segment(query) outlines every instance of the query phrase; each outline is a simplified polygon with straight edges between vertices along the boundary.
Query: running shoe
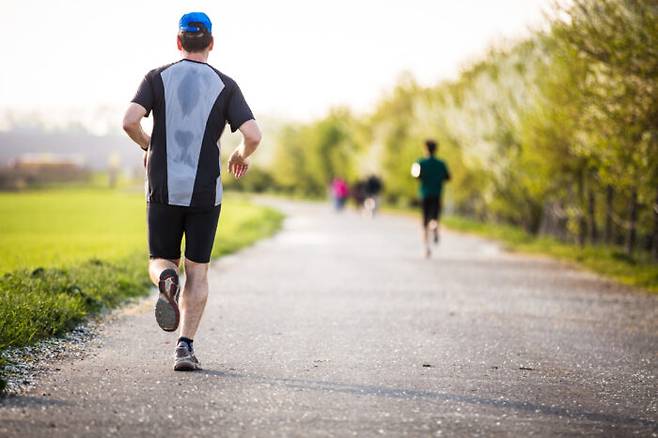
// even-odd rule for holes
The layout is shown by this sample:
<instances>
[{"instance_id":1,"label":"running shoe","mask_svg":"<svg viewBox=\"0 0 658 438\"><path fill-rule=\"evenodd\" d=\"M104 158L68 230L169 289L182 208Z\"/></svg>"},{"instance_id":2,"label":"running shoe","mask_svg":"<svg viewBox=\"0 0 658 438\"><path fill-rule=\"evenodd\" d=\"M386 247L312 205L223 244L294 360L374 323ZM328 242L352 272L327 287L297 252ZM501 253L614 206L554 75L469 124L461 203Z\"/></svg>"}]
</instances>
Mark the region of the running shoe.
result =
<instances>
[{"instance_id":1,"label":"running shoe","mask_svg":"<svg viewBox=\"0 0 658 438\"><path fill-rule=\"evenodd\" d=\"M178 275L174 269L167 269L160 274L159 289L159 295L155 307L155 315L157 323L163 330L168 332L175 331L178 327L180 319L180 314L178 305L178 301L180 292L179 279Z\"/></svg>"},{"instance_id":2,"label":"running shoe","mask_svg":"<svg viewBox=\"0 0 658 438\"><path fill-rule=\"evenodd\" d=\"M178 344L175 351L174 371L191 371L200 370L201 368L199 360L196 357L193 349L188 347L186 343L181 341Z\"/></svg>"}]
</instances>

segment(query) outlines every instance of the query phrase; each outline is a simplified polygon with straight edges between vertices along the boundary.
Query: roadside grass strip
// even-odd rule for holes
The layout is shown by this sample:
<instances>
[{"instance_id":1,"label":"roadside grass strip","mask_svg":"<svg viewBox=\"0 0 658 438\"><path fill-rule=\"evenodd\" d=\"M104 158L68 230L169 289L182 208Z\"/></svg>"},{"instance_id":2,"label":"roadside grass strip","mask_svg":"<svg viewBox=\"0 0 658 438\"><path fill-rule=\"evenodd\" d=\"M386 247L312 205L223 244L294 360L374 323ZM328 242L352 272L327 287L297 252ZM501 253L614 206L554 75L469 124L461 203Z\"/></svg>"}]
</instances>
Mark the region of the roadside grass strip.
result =
<instances>
[{"instance_id":1,"label":"roadside grass strip","mask_svg":"<svg viewBox=\"0 0 658 438\"><path fill-rule=\"evenodd\" d=\"M514 251L546 255L590 270L622 284L641 288L652 293L658 293L658 262L652 259L650 254L638 250L633 256L629 256L624 252L623 248L603 245L589 245L582 247L576 244L562 242L554 238L546 236L534 236L517 227L501 224L479 222L474 220L456 216L449 216L441 221L448 228L452 230L469 233L500 241L506 249Z\"/></svg>"}]
</instances>

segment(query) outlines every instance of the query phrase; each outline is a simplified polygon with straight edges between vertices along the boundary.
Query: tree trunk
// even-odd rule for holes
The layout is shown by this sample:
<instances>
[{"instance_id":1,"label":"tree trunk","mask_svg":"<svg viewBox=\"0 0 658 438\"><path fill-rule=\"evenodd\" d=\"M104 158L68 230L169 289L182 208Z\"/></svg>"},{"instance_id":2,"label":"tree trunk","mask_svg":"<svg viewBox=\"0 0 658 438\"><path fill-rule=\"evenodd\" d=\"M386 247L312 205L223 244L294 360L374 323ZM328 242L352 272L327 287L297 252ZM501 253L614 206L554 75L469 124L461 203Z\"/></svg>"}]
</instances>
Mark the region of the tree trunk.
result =
<instances>
[{"instance_id":1,"label":"tree trunk","mask_svg":"<svg viewBox=\"0 0 658 438\"><path fill-rule=\"evenodd\" d=\"M606 188L605 213L605 226L604 235L605 243L609 245L613 242L614 237L613 220L613 211L614 189L611 185L607 185Z\"/></svg>"},{"instance_id":2,"label":"tree trunk","mask_svg":"<svg viewBox=\"0 0 658 438\"><path fill-rule=\"evenodd\" d=\"M656 187L656 198L653 204L653 236L652 247L651 251L653 255L654 260L658 261L658 187Z\"/></svg>"},{"instance_id":3,"label":"tree trunk","mask_svg":"<svg viewBox=\"0 0 658 438\"><path fill-rule=\"evenodd\" d=\"M631 196L629 210L629 221L627 239L627 253L629 256L633 254L636 246L637 236L638 203L638 195L637 190L635 187L632 191Z\"/></svg>"},{"instance_id":4,"label":"tree trunk","mask_svg":"<svg viewBox=\"0 0 658 438\"><path fill-rule=\"evenodd\" d=\"M585 212L586 208L585 203L584 170L581 170L578 179L578 200L579 204L578 219L578 243L582 248L585 244L587 233L587 225L586 221Z\"/></svg>"},{"instance_id":5,"label":"tree trunk","mask_svg":"<svg viewBox=\"0 0 658 438\"><path fill-rule=\"evenodd\" d=\"M559 238L564 242L569 241L568 220L568 216L564 213L566 201L560 200L558 201L559 213L557 219L557 229Z\"/></svg>"},{"instance_id":6,"label":"tree trunk","mask_svg":"<svg viewBox=\"0 0 658 438\"><path fill-rule=\"evenodd\" d=\"M596 244L598 237L598 228L596 222L596 201L594 192L591 183L588 188L588 223L589 239L591 244Z\"/></svg>"}]
</instances>

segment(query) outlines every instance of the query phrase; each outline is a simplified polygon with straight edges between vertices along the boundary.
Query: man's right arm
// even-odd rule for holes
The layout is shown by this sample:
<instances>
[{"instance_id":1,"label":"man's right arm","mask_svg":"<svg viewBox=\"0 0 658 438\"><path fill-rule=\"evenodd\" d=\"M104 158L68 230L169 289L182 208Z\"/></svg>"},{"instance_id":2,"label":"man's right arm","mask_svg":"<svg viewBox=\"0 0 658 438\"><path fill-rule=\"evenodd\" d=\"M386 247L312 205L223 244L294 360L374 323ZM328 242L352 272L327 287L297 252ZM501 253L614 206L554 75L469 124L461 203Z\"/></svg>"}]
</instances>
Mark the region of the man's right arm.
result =
<instances>
[{"instance_id":1,"label":"man's right arm","mask_svg":"<svg viewBox=\"0 0 658 438\"><path fill-rule=\"evenodd\" d=\"M124 130L134 142L138 144L142 150L146 151L148 149L150 142L150 138L144 131L141 126L141 119L145 116L147 112L145 108L139 104L133 102L129 106L124 116L123 123L123 128Z\"/></svg>"}]
</instances>

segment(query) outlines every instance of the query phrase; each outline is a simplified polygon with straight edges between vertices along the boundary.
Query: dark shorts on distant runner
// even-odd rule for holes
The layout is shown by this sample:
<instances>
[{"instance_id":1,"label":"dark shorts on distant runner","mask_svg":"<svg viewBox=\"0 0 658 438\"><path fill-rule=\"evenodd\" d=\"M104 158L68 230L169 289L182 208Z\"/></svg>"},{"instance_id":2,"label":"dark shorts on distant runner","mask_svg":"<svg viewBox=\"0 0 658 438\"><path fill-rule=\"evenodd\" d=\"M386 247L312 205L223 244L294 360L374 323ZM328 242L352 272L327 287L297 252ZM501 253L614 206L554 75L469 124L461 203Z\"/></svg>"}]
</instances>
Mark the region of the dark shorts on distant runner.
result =
<instances>
[{"instance_id":1,"label":"dark shorts on distant runner","mask_svg":"<svg viewBox=\"0 0 658 438\"><path fill-rule=\"evenodd\" d=\"M422 205L423 223L426 227L431 220L438 220L441 213L441 200L439 196L428 196L422 199Z\"/></svg>"},{"instance_id":2,"label":"dark shorts on distant runner","mask_svg":"<svg viewBox=\"0 0 658 438\"><path fill-rule=\"evenodd\" d=\"M147 214L149 250L151 258L162 258L172 260L179 259L181 254L181 243L185 234L185 258L195 263L209 263L222 204L212 207L189 207L152 203L147 203Z\"/></svg>"}]
</instances>

